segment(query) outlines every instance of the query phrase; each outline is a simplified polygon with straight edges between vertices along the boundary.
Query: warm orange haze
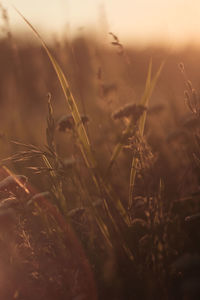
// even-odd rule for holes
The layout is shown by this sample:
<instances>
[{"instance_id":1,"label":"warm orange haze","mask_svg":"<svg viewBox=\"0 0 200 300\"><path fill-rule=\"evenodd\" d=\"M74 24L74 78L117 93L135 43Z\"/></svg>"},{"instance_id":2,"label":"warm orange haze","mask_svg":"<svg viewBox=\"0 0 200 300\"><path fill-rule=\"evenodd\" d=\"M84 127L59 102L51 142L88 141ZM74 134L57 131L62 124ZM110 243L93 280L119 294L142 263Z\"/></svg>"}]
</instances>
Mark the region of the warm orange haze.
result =
<instances>
[{"instance_id":1,"label":"warm orange haze","mask_svg":"<svg viewBox=\"0 0 200 300\"><path fill-rule=\"evenodd\" d=\"M28 0L5 0L0 2L7 6L12 26L12 30L25 30L25 26L11 6L12 3L18 9L41 30L45 30L47 34L67 35L77 33L79 29L102 31L102 14L106 21L108 30L116 33L123 42L135 44L139 43L145 45L149 43L164 43L171 47L190 43L199 44L200 28L200 2L197 0L170 0L166 1L154 0L68 0Z\"/></svg>"},{"instance_id":2,"label":"warm orange haze","mask_svg":"<svg viewBox=\"0 0 200 300\"><path fill-rule=\"evenodd\" d=\"M199 1L115 0L38 0L32 1L13 0L12 4L24 15L17 13L10 1L0 1L0 300L12 300L195 300L200 299L200 86L199 38L200 34Z\"/></svg>"}]
</instances>

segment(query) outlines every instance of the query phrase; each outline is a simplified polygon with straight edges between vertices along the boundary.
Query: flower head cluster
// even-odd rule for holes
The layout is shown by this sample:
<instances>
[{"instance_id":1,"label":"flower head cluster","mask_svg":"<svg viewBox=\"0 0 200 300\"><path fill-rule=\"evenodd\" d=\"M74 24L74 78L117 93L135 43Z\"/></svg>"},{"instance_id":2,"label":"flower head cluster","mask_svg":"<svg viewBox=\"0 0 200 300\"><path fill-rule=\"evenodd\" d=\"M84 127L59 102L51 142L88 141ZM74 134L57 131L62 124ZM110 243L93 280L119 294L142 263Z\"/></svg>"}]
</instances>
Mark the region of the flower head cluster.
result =
<instances>
[{"instance_id":1,"label":"flower head cluster","mask_svg":"<svg viewBox=\"0 0 200 300\"><path fill-rule=\"evenodd\" d=\"M112 114L114 120L124 118L133 117L136 122L147 108L141 105L132 104L132 103L121 108Z\"/></svg>"}]
</instances>

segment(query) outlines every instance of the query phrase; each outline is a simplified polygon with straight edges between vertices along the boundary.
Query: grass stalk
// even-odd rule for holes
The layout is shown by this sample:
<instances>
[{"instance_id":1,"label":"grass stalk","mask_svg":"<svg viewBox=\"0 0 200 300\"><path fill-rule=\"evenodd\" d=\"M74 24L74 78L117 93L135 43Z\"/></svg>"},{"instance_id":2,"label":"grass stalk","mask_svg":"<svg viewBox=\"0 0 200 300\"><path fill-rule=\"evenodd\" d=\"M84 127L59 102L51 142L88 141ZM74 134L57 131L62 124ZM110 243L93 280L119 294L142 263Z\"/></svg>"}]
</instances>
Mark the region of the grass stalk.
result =
<instances>
[{"instance_id":1,"label":"grass stalk","mask_svg":"<svg viewBox=\"0 0 200 300\"><path fill-rule=\"evenodd\" d=\"M152 60L151 58L149 65L145 88L143 95L140 101L140 104L146 107L148 107L149 101L150 99L158 79L160 75L164 65L164 60L161 64L158 70L154 76L152 80L151 81L152 67ZM134 156L132 160L130 175L129 192L129 196L128 207L131 208L132 206L133 193L135 180L137 171L138 160L139 159ZM145 125L147 113L145 110L139 120L138 126L140 135L143 136L144 132Z\"/></svg>"},{"instance_id":2,"label":"grass stalk","mask_svg":"<svg viewBox=\"0 0 200 300\"><path fill-rule=\"evenodd\" d=\"M61 68L51 53L46 44L40 35L30 22L15 8L17 12L32 30L41 43L43 47L46 52L49 59L50 60L59 80L61 86L65 97L66 102L68 105L75 123L75 129L78 137L80 149L84 159L87 166L91 172L93 180L99 191L99 193L104 195L103 200L104 198L105 208L113 226L116 228L118 233L120 232L118 225L110 210L110 206L109 201L116 205L118 211L118 215L123 219L126 214L126 220L128 220L127 214L120 200L118 198L115 204L114 202L114 201L105 182L99 172L96 160L95 160L89 140L83 123L75 100L72 94L67 80ZM109 240L109 230L106 224L100 216L98 216L98 211L95 215L96 221L107 240ZM45 162L48 166L49 161L48 163L45 158Z\"/></svg>"}]
</instances>

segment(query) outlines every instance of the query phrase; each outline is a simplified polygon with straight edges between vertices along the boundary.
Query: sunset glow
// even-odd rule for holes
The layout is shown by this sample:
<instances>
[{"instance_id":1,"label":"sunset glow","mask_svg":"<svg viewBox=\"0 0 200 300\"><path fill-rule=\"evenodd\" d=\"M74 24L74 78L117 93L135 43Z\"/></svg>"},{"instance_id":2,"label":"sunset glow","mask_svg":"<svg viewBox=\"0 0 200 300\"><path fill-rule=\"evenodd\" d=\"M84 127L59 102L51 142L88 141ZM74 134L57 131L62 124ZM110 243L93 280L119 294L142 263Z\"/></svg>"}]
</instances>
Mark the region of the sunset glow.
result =
<instances>
[{"instance_id":1,"label":"sunset glow","mask_svg":"<svg viewBox=\"0 0 200 300\"><path fill-rule=\"evenodd\" d=\"M167 1L151 0L153 1L145 0L83 0L44 0L40 1L36 0L13 0L12 4L17 8L36 26L47 32L59 35L65 33L67 28L73 33L81 28L86 30L88 28L100 31L102 25L100 21L103 10L104 18L108 25L108 30L116 33L124 42L145 44L152 43L163 42L170 45L193 43L199 44L200 28L200 4L199 0L193 0L192 3L188 0L171 0ZM8 10L10 21L13 31L17 28L25 30L26 26L11 6L9 1L6 0L1 2Z\"/></svg>"}]
</instances>

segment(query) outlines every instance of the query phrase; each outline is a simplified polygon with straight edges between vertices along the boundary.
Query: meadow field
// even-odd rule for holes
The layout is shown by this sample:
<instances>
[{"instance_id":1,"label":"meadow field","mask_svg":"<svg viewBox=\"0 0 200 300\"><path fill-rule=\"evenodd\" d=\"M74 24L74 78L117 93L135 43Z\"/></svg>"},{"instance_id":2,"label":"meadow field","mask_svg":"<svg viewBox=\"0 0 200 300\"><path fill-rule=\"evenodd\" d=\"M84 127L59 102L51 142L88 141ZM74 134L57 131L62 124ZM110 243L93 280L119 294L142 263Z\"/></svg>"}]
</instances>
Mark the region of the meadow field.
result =
<instances>
[{"instance_id":1,"label":"meadow field","mask_svg":"<svg viewBox=\"0 0 200 300\"><path fill-rule=\"evenodd\" d=\"M189 46L181 50L170 50L160 46L143 48L123 46L114 34L108 34L106 42L81 33L72 40L53 40L48 46L53 56L48 57L40 41L31 37L15 37L8 33L0 42L0 157L1 161L0 184L0 299L53 299L66 300L105 299L120 300L149 299L200 299L200 293L200 197L200 96L198 91L200 86L200 70L199 49Z\"/></svg>"}]
</instances>

